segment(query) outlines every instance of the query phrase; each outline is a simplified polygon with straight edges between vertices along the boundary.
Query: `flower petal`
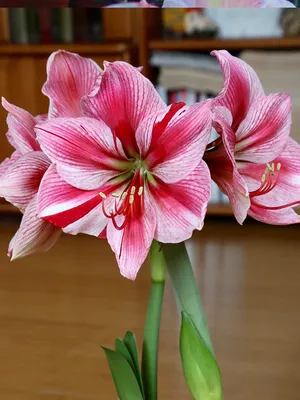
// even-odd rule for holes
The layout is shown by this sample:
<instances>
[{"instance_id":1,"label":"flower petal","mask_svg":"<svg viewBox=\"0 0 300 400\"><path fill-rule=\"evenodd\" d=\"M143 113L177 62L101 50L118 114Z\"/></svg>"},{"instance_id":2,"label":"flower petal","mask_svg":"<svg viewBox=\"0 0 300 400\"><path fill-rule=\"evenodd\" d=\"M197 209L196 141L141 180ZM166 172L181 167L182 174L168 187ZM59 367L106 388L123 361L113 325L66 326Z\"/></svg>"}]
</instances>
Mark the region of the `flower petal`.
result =
<instances>
[{"instance_id":1,"label":"flower petal","mask_svg":"<svg viewBox=\"0 0 300 400\"><path fill-rule=\"evenodd\" d=\"M156 185L149 185L149 191L151 195L151 202L155 210L157 218L157 227L155 233L155 239L164 243L177 243L189 239L195 229L201 230L203 226L205 216L210 195L211 182L209 170L205 162L202 161L198 167L184 179L176 183L171 185L161 182Z\"/></svg>"},{"instance_id":2,"label":"flower petal","mask_svg":"<svg viewBox=\"0 0 300 400\"><path fill-rule=\"evenodd\" d=\"M113 251L115 252L120 271L122 275L129 279L134 280L141 266L146 258L153 240L156 226L156 216L147 193L146 192L144 197L145 201L145 211L143 215L132 218L123 230L117 230L111 220L108 224L107 229L107 239ZM116 222L118 223L122 222L123 215L116 218Z\"/></svg>"},{"instance_id":3,"label":"flower petal","mask_svg":"<svg viewBox=\"0 0 300 400\"><path fill-rule=\"evenodd\" d=\"M49 97L50 101L49 112L49 118L60 117L77 117L81 116L80 105L80 100L85 96L97 91L99 87L103 71L93 60L81 57L77 54L72 53L62 50L60 50L51 54L47 63L47 80L42 89L43 94Z\"/></svg>"},{"instance_id":4,"label":"flower petal","mask_svg":"<svg viewBox=\"0 0 300 400\"><path fill-rule=\"evenodd\" d=\"M71 185L84 190L92 190L100 187L111 178L115 176L122 170L123 166L122 162L127 161L121 145L117 138L114 140L112 133L108 127L101 121L94 120L90 118L57 118L36 126L37 136L43 150L53 162L57 164L57 169L62 178Z\"/></svg>"},{"instance_id":5,"label":"flower petal","mask_svg":"<svg viewBox=\"0 0 300 400\"><path fill-rule=\"evenodd\" d=\"M251 198L251 207L249 211L249 215L258 220L267 223L278 225L296 223L300 221L300 217L291 209L300 203L300 145L290 138L283 152L274 161L275 167L275 171L272 179L277 182L275 187L267 193L259 196L255 196ZM261 184L261 177L265 170L265 164L259 164L243 163L239 166L239 170L245 180L251 191L257 190ZM279 172L276 167L279 164L282 165Z\"/></svg>"},{"instance_id":6,"label":"flower petal","mask_svg":"<svg viewBox=\"0 0 300 400\"><path fill-rule=\"evenodd\" d=\"M4 174L11 165L19 159L22 155L19 151L14 151L11 156L2 161L2 162L0 165L0 177Z\"/></svg>"},{"instance_id":7,"label":"flower petal","mask_svg":"<svg viewBox=\"0 0 300 400\"><path fill-rule=\"evenodd\" d=\"M147 156L146 161L152 173L167 183L177 182L183 179L194 170L196 166L200 163L211 133L212 126L211 101L198 103L190 107L183 107L172 116L172 109L176 104L172 105L169 111L162 120L154 125L152 133L152 139ZM163 122L167 119L167 123Z\"/></svg>"},{"instance_id":8,"label":"flower petal","mask_svg":"<svg viewBox=\"0 0 300 400\"><path fill-rule=\"evenodd\" d=\"M241 225L247 216L247 212L250 206L250 200L247 185L238 170L234 156L235 139L235 135L230 125L230 118L225 107L216 107L214 113L214 125L222 137L223 142L217 146L214 150L209 151L204 154L204 159L208 164L212 178L224 193L228 195L235 217Z\"/></svg>"},{"instance_id":9,"label":"flower petal","mask_svg":"<svg viewBox=\"0 0 300 400\"><path fill-rule=\"evenodd\" d=\"M100 203L83 217L74 222L63 229L64 232L69 234L76 235L79 233L82 233L98 237L102 234L108 223L108 220L103 213L102 203Z\"/></svg>"},{"instance_id":10,"label":"flower petal","mask_svg":"<svg viewBox=\"0 0 300 400\"><path fill-rule=\"evenodd\" d=\"M96 95L87 97L82 100L82 108L85 115L98 119L102 119L116 134L121 141L124 147L129 152L138 151L135 136L135 132L143 119L147 116L166 107L151 82L140 73L136 68L125 62L118 61L111 63L105 63L105 68L99 90Z\"/></svg>"},{"instance_id":11,"label":"flower petal","mask_svg":"<svg viewBox=\"0 0 300 400\"><path fill-rule=\"evenodd\" d=\"M7 124L9 129L7 133L7 138L9 142L15 149L20 151L23 154L35 150L41 150L36 140L34 129L36 122L35 118L31 114L24 110L18 107L7 102L5 98L2 97L2 105L5 109L9 113L7 119Z\"/></svg>"},{"instance_id":12,"label":"flower petal","mask_svg":"<svg viewBox=\"0 0 300 400\"><path fill-rule=\"evenodd\" d=\"M290 134L290 130L292 122L291 107L291 96L284 93L278 93L256 99L251 105L246 117L241 123L236 133L237 142L235 148L235 159L243 161L247 161L255 163L266 163L271 161L280 154L285 147Z\"/></svg>"},{"instance_id":13,"label":"flower petal","mask_svg":"<svg viewBox=\"0 0 300 400\"><path fill-rule=\"evenodd\" d=\"M38 194L38 213L40 217L48 221L61 228L64 228L82 218L101 203L101 198L98 190L90 191L85 191L75 188L64 181L57 172L57 168L55 164L52 164L47 171L42 180Z\"/></svg>"},{"instance_id":14,"label":"flower petal","mask_svg":"<svg viewBox=\"0 0 300 400\"><path fill-rule=\"evenodd\" d=\"M36 194L42 178L50 164L48 157L40 151L36 151L25 154L12 164L0 178L0 196L5 198L9 202L23 211Z\"/></svg>"},{"instance_id":15,"label":"flower petal","mask_svg":"<svg viewBox=\"0 0 300 400\"><path fill-rule=\"evenodd\" d=\"M241 122L245 117L251 103L257 98L265 94L258 77L253 69L246 63L224 50L214 51L211 54L217 57L223 73L224 83L221 91L214 101L217 106L224 106L229 109L233 117L233 129L236 130Z\"/></svg>"},{"instance_id":16,"label":"flower petal","mask_svg":"<svg viewBox=\"0 0 300 400\"><path fill-rule=\"evenodd\" d=\"M36 195L28 205L23 216L20 227L10 243L8 255L11 256L11 260L18 258L23 257L38 251L40 252L44 252L50 249L54 245L61 233L61 231L54 226L45 221L41 220L37 215L36 202Z\"/></svg>"}]
</instances>

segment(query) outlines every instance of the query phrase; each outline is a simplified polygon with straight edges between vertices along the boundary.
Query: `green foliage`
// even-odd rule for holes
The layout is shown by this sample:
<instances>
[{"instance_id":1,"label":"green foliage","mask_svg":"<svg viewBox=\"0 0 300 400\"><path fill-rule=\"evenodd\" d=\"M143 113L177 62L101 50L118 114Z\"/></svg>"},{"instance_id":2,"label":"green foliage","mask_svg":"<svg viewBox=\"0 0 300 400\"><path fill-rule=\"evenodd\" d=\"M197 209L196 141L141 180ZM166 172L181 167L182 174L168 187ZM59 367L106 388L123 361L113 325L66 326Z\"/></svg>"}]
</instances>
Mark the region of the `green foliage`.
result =
<instances>
[{"instance_id":1,"label":"green foliage","mask_svg":"<svg viewBox=\"0 0 300 400\"><path fill-rule=\"evenodd\" d=\"M210 350L208 348L189 316L184 312L182 312L182 320L180 336L180 349L185 378L190 391L195 400L222 400L222 389L220 372L216 361Z\"/></svg>"},{"instance_id":2,"label":"green foliage","mask_svg":"<svg viewBox=\"0 0 300 400\"><path fill-rule=\"evenodd\" d=\"M127 332L123 340L119 338L116 339L114 351L103 346L101 346L106 355L114 382L120 400L144 400L144 393L138 356L138 351L135 336L132 332Z\"/></svg>"}]
</instances>

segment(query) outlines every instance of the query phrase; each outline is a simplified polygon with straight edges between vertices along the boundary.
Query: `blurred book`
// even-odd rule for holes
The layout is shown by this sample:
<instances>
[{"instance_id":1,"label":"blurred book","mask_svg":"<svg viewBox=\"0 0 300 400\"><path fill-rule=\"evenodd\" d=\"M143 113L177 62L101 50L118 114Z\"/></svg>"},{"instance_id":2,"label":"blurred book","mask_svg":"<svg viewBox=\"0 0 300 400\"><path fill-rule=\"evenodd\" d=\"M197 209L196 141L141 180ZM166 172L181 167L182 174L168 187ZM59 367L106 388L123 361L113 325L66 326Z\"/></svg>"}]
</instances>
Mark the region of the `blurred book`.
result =
<instances>
[{"instance_id":1,"label":"blurred book","mask_svg":"<svg viewBox=\"0 0 300 400\"><path fill-rule=\"evenodd\" d=\"M88 28L87 14L86 9L76 8L74 9L73 10L73 17L74 35L74 39L75 43L83 43L88 41L88 36L87 32Z\"/></svg>"},{"instance_id":2,"label":"blurred book","mask_svg":"<svg viewBox=\"0 0 300 400\"><path fill-rule=\"evenodd\" d=\"M211 71L220 73L221 71L219 64L216 58L208 55L202 54L192 53L174 52L154 51L150 59L150 65L155 67L180 68L188 68L195 69L199 68L206 71Z\"/></svg>"},{"instance_id":3,"label":"blurred book","mask_svg":"<svg viewBox=\"0 0 300 400\"><path fill-rule=\"evenodd\" d=\"M71 43L74 41L73 28L73 10L70 8L60 8L59 10L60 24L60 38L62 43Z\"/></svg>"},{"instance_id":4,"label":"blurred book","mask_svg":"<svg viewBox=\"0 0 300 400\"><path fill-rule=\"evenodd\" d=\"M36 8L27 8L26 11L27 15L27 19L28 39L29 43L38 43L40 42L39 21L39 16L38 9Z\"/></svg>"},{"instance_id":5,"label":"blurred book","mask_svg":"<svg viewBox=\"0 0 300 400\"><path fill-rule=\"evenodd\" d=\"M87 27L87 31L88 41L91 42L98 43L102 41L103 39L103 35L102 14L102 10L99 8L86 8L88 24Z\"/></svg>"},{"instance_id":6,"label":"blurred book","mask_svg":"<svg viewBox=\"0 0 300 400\"><path fill-rule=\"evenodd\" d=\"M52 41L52 9L44 7L38 8L39 18L40 40L41 43L51 43Z\"/></svg>"},{"instance_id":7,"label":"blurred book","mask_svg":"<svg viewBox=\"0 0 300 400\"><path fill-rule=\"evenodd\" d=\"M19 44L25 44L29 43L29 41L27 23L26 9L24 8L10 8L9 11L10 34L10 38L12 43Z\"/></svg>"},{"instance_id":8,"label":"blurred book","mask_svg":"<svg viewBox=\"0 0 300 400\"><path fill-rule=\"evenodd\" d=\"M169 89L178 89L180 88L193 89L200 92L204 91L205 92L209 91L212 92L217 93L221 90L223 82L223 78L221 73L206 71L200 69L186 68L169 68L162 68L158 80L160 85L165 87Z\"/></svg>"}]
</instances>

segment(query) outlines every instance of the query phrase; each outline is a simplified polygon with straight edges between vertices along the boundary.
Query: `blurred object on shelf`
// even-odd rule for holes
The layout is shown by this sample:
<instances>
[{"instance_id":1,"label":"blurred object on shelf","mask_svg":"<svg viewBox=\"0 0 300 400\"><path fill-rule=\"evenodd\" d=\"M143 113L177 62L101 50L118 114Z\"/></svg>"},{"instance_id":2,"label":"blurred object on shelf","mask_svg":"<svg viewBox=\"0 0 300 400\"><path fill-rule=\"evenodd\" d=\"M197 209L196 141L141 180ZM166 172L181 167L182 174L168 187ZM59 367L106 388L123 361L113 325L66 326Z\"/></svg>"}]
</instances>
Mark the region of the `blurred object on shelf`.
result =
<instances>
[{"instance_id":1,"label":"blurred object on shelf","mask_svg":"<svg viewBox=\"0 0 300 400\"><path fill-rule=\"evenodd\" d=\"M288 92L292 97L292 114L293 122L291 130L291 135L295 140L300 141L300 135L299 127L300 123L300 82L299 77L300 55L300 51L273 51L271 52L246 50L240 54L241 58L254 68L262 84L266 94L282 92Z\"/></svg>"},{"instance_id":2,"label":"blurred object on shelf","mask_svg":"<svg viewBox=\"0 0 300 400\"><path fill-rule=\"evenodd\" d=\"M289 37L294 36L299 36L300 34L300 9L294 10L296 9L283 9L282 12L280 19L280 23L282 28L284 32L284 35Z\"/></svg>"},{"instance_id":3,"label":"blurred object on shelf","mask_svg":"<svg viewBox=\"0 0 300 400\"><path fill-rule=\"evenodd\" d=\"M154 67L165 68L165 67L176 68L189 68L196 69L198 68L206 71L221 72L220 66L216 58L206 54L192 53L187 53L172 51L154 51L150 59L150 65Z\"/></svg>"},{"instance_id":4,"label":"blurred object on shelf","mask_svg":"<svg viewBox=\"0 0 300 400\"><path fill-rule=\"evenodd\" d=\"M218 26L214 23L210 17L204 14L202 10L188 9L184 16L184 29L186 36L195 38L200 37L198 38L205 37L213 37L217 36L218 32Z\"/></svg>"},{"instance_id":5,"label":"blurred object on shelf","mask_svg":"<svg viewBox=\"0 0 300 400\"><path fill-rule=\"evenodd\" d=\"M166 8L162 10L163 37L168 38L180 38L184 37L184 17L187 11L186 9L182 8Z\"/></svg>"},{"instance_id":6,"label":"blurred object on shelf","mask_svg":"<svg viewBox=\"0 0 300 400\"><path fill-rule=\"evenodd\" d=\"M281 9L275 8L269 8L264 10L252 8L248 9L238 8L231 9L223 8L204 8L204 14L210 18L218 26L219 30L218 36L221 38L253 38L260 37L258 38L271 37L280 37L284 34L279 23L281 13ZM297 10L293 9L294 13Z\"/></svg>"},{"instance_id":7,"label":"blurred object on shelf","mask_svg":"<svg viewBox=\"0 0 300 400\"><path fill-rule=\"evenodd\" d=\"M218 26L213 22L211 18L205 15L204 14L202 9L186 8L165 8L162 10L163 16L162 20L163 22L163 34L165 38L171 38L178 39L186 37L198 38L207 37L213 37L217 35L218 31Z\"/></svg>"}]
</instances>

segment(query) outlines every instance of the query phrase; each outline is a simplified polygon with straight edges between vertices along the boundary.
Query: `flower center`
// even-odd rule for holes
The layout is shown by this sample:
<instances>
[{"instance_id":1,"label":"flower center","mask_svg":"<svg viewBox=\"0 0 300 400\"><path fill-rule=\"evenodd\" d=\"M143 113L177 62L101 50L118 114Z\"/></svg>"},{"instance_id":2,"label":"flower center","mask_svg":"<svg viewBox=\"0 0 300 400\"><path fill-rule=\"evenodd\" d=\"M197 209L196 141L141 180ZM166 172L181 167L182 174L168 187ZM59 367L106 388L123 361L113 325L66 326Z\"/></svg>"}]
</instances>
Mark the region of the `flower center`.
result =
<instances>
[{"instance_id":1,"label":"flower center","mask_svg":"<svg viewBox=\"0 0 300 400\"><path fill-rule=\"evenodd\" d=\"M250 196L251 198L267 194L268 193L274 189L278 182L280 174L281 164L279 163L276 164L276 168L274 163L268 163L264 172L261 178L261 184L259 188L257 190L250 192Z\"/></svg>"},{"instance_id":2,"label":"flower center","mask_svg":"<svg viewBox=\"0 0 300 400\"><path fill-rule=\"evenodd\" d=\"M131 218L135 216L139 216L144 214L144 188L145 178L147 174L147 171L140 167L137 167L131 180L127 184L123 191L119 193L113 193L110 195L114 198L113 203L110 208L111 208L110 212L107 211L105 205L105 200L109 199L105 193L101 192L99 194L103 199L102 206L103 212L106 217L112 220L114 227L118 230L122 230L131 219Z\"/></svg>"}]
</instances>

